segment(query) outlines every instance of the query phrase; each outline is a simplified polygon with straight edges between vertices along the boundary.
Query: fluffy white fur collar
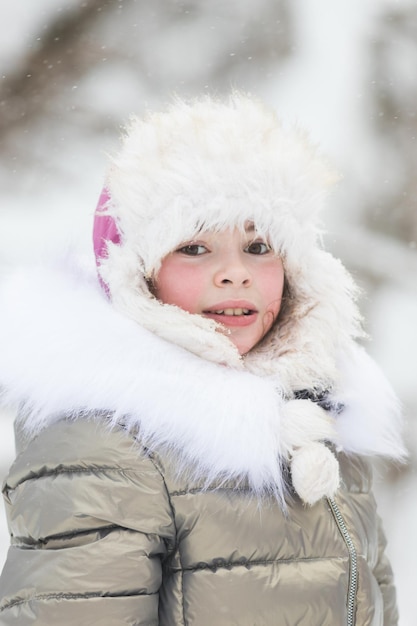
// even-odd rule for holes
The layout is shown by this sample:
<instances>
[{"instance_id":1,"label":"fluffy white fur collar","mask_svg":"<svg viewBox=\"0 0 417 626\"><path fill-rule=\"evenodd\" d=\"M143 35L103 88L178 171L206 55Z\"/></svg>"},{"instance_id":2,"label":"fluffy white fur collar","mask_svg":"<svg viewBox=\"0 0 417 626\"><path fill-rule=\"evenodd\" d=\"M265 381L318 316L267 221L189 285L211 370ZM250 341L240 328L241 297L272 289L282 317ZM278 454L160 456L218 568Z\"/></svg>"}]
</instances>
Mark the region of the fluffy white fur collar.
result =
<instances>
[{"instance_id":1,"label":"fluffy white fur collar","mask_svg":"<svg viewBox=\"0 0 417 626\"><path fill-rule=\"evenodd\" d=\"M63 266L52 269L35 268L14 273L0 287L0 386L2 403L19 405L26 433L32 435L66 413L77 418L98 410L114 411L114 420L123 419L131 430L138 428L147 445L166 447L177 454L184 466L191 466L209 481L234 477L246 478L255 490L273 489L281 498L285 488L280 467L290 458L296 459L299 450L323 440L331 441L342 450L368 455L379 454L400 460L404 455L398 402L383 375L362 349L352 347L340 357L340 387L332 391L331 402L345 404L345 410L339 414L325 411L309 400L294 400L284 396L276 378L264 377L210 362L156 336L115 311L103 295L94 273L78 267ZM315 497L309 497L310 482L305 489L307 502L314 503ZM305 468L299 481L306 484ZM320 469L314 473L314 481L318 480ZM333 492L339 480L333 477Z\"/></svg>"}]
</instances>

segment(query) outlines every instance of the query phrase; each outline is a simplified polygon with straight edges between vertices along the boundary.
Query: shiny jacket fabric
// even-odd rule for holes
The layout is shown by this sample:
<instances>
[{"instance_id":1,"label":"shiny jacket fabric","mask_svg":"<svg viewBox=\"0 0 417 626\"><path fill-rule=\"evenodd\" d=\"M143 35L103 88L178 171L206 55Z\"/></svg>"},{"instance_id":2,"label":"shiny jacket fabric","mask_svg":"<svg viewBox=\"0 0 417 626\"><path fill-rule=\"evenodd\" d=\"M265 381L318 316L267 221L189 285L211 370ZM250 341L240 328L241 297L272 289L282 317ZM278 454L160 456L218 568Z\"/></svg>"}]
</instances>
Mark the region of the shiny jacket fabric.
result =
<instances>
[{"instance_id":1,"label":"shiny jacket fabric","mask_svg":"<svg viewBox=\"0 0 417 626\"><path fill-rule=\"evenodd\" d=\"M44 428L30 444L22 447L3 488L13 541L1 580L0 625L16 625L189 626L344 626L350 623L359 626L396 626L397 616L391 569L384 555L384 541L370 488L370 469L359 455L339 456L343 484L334 501L323 499L311 508L302 504L295 495L285 515L274 497L257 498L243 485L230 481L207 488L175 473L175 459L165 452L151 454L140 445L140 439L121 427L109 429L104 417L61 420ZM357 559L357 577L352 581L352 557ZM349 592L353 593L353 614L349 615ZM348 531L348 540L343 532L343 523Z\"/></svg>"}]
</instances>

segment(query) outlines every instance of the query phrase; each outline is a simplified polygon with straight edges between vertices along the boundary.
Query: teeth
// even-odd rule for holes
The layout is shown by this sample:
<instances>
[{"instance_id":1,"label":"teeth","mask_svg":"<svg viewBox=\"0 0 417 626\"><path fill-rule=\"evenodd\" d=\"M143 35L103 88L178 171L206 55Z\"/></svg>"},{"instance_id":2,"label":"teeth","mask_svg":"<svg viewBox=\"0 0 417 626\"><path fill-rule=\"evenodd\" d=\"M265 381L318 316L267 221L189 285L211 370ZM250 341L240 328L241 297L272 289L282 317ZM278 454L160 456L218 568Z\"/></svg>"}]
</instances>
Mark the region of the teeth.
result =
<instances>
[{"instance_id":1,"label":"teeth","mask_svg":"<svg viewBox=\"0 0 417 626\"><path fill-rule=\"evenodd\" d=\"M250 311L249 309L241 308L227 308L223 310L217 310L213 312L216 314L221 315L236 316L247 315L251 312Z\"/></svg>"}]
</instances>

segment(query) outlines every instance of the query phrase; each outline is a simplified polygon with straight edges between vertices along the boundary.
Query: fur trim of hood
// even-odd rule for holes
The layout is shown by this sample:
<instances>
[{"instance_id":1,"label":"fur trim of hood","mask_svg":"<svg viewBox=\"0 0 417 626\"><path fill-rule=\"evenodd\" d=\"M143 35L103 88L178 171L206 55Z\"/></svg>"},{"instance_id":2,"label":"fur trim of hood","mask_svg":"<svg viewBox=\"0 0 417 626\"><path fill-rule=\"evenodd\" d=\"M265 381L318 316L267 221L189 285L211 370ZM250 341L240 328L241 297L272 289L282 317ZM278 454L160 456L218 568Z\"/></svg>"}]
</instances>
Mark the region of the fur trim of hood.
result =
<instances>
[{"instance_id":1,"label":"fur trim of hood","mask_svg":"<svg viewBox=\"0 0 417 626\"><path fill-rule=\"evenodd\" d=\"M0 287L0 399L3 404L19 405L21 426L29 438L63 415L78 420L105 411L113 414L113 424L121 420L133 432L140 430L141 439L152 449L164 448L177 455L184 470L194 467L196 476L206 477L207 482L237 478L247 481L257 493L272 489L283 502L286 487L281 466L300 449L327 440L343 451L371 455L378 454L402 461L405 452L401 439L401 421L398 401L380 371L363 350L353 345L339 357L339 383L329 398L331 405L345 405L343 412L325 410L308 400L297 400L288 395L275 377L262 376L210 362L156 336L115 311L99 288L95 274L87 268L63 265L54 269L36 268L15 272ZM315 498L307 494L304 500L312 505ZM338 482L332 468L333 492Z\"/></svg>"},{"instance_id":2,"label":"fur trim of hood","mask_svg":"<svg viewBox=\"0 0 417 626\"><path fill-rule=\"evenodd\" d=\"M277 378L288 393L295 388L327 389L337 383L337 355L362 333L356 301L357 289L350 276L339 261L321 249L319 216L335 175L301 129L284 127L274 112L255 100L240 94L233 94L227 102L218 102L207 97L190 103L176 101L166 112L149 114L145 119L132 118L120 151L113 160L106 183L110 196L107 211L117 225L120 235L118 244L108 243L106 257L100 259L100 276L107 286L115 308L155 334L211 361ZM158 271L162 258L182 243L193 238L199 229L211 231L244 226L249 220L282 258L290 294L274 328L242 361L235 346L224 334L216 332L216 322L159 302L150 292L147 281Z\"/></svg>"}]
</instances>

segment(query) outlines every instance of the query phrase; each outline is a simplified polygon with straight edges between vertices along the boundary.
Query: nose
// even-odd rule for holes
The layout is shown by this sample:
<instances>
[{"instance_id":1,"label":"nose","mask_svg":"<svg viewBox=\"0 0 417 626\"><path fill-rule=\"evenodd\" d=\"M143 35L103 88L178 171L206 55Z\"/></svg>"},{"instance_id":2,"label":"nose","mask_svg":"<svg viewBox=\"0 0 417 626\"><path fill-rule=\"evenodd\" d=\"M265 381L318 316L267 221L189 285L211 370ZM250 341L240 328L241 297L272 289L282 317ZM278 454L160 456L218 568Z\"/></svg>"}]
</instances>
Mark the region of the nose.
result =
<instances>
[{"instance_id":1,"label":"nose","mask_svg":"<svg viewBox=\"0 0 417 626\"><path fill-rule=\"evenodd\" d=\"M240 254L235 254L231 253L223 261L220 268L215 272L214 279L215 285L221 287L229 285L238 287L242 286L247 287L251 285L252 281L252 277L248 268Z\"/></svg>"}]
</instances>

